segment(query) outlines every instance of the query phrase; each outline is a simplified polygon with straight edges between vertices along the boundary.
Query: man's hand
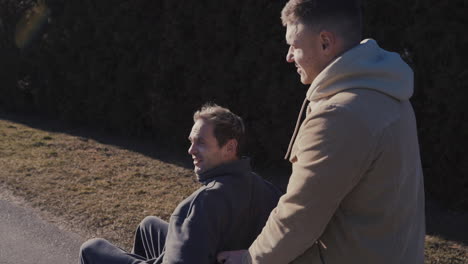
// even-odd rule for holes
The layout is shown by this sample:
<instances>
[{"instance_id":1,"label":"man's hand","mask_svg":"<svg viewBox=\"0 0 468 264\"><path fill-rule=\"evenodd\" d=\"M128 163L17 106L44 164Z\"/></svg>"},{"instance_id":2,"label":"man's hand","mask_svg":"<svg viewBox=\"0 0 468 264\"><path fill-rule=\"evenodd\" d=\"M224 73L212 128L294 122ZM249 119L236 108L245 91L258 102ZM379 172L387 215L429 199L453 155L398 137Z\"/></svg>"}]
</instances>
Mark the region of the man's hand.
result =
<instances>
[{"instance_id":1,"label":"man's hand","mask_svg":"<svg viewBox=\"0 0 468 264\"><path fill-rule=\"evenodd\" d=\"M218 263L223 264L244 264L243 261L244 256L249 253L248 252L247 250L237 250L235 251L225 251L221 252L217 255L217 259ZM247 264L249 263L244 263Z\"/></svg>"}]
</instances>

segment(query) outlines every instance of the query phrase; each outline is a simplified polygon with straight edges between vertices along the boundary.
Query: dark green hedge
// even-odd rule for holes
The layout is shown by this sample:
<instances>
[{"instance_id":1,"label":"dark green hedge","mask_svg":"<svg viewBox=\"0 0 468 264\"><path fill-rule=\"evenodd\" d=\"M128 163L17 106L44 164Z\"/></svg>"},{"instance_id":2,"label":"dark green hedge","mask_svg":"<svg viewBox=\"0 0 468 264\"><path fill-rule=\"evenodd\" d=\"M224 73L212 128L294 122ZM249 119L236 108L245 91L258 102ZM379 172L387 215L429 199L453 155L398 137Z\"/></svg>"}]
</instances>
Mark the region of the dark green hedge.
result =
<instances>
[{"instance_id":1,"label":"dark green hedge","mask_svg":"<svg viewBox=\"0 0 468 264\"><path fill-rule=\"evenodd\" d=\"M8 111L31 111L43 113L64 120L104 128L119 134L138 136L145 135L174 144L176 149L187 148L186 136L191 126L191 116L194 110L208 100L230 108L244 118L249 132L249 153L260 166L276 166L283 156L293 129L295 119L307 87L300 84L292 66L285 63L286 45L279 15L285 1L253 0L196 1L192 0L111 0L48 0L44 2L50 12L49 18L20 49L15 44L16 25L27 25L28 19L20 21L25 14L29 14L29 20L34 20L35 12L26 12L36 5L35 1L0 0L0 107ZM383 47L400 53L415 71L416 91L412 101L417 115L427 193L456 207L468 208L468 156L465 150L468 126L465 108L468 72L466 50L468 39L465 27L468 23L468 6L465 0L441 1L373 1L364 1L365 16L365 36L375 38Z\"/></svg>"}]
</instances>

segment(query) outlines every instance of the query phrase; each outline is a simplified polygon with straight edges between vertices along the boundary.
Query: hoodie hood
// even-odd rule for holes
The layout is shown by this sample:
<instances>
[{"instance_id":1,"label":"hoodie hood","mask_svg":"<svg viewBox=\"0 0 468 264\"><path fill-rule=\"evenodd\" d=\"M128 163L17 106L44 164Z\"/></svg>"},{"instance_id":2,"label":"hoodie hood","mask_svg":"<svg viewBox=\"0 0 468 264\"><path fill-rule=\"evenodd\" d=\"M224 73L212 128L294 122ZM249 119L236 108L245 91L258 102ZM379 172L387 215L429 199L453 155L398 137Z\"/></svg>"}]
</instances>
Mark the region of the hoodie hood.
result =
<instances>
[{"instance_id":1,"label":"hoodie hood","mask_svg":"<svg viewBox=\"0 0 468 264\"><path fill-rule=\"evenodd\" d=\"M308 91L306 98L310 101L316 101L322 98L327 97L348 89L359 88L372 89L380 92L399 100L407 100L413 95L413 71L401 58L399 54L394 52L389 52L379 47L375 40L369 39L365 39L360 44L349 50L333 61L315 78Z\"/></svg>"},{"instance_id":2,"label":"hoodie hood","mask_svg":"<svg viewBox=\"0 0 468 264\"><path fill-rule=\"evenodd\" d=\"M250 162L250 158L246 157L242 157L242 158L237 160L222 164L218 166L208 170L198 175L198 179L202 184L206 184L213 180L213 178L217 177L226 176L241 175L247 172L251 171Z\"/></svg>"},{"instance_id":3,"label":"hoodie hood","mask_svg":"<svg viewBox=\"0 0 468 264\"><path fill-rule=\"evenodd\" d=\"M407 100L413 95L413 71L401 58L399 54L393 52L389 52L379 47L375 40L369 39L365 39L358 45L344 53L332 62L323 70L319 74L314 80L308 90L299 115L297 120L295 129L286 154L285 159L288 159L292 149L293 144L298 132L304 110L310 101L316 101L328 97L345 90L358 88L375 90L400 101Z\"/></svg>"}]
</instances>

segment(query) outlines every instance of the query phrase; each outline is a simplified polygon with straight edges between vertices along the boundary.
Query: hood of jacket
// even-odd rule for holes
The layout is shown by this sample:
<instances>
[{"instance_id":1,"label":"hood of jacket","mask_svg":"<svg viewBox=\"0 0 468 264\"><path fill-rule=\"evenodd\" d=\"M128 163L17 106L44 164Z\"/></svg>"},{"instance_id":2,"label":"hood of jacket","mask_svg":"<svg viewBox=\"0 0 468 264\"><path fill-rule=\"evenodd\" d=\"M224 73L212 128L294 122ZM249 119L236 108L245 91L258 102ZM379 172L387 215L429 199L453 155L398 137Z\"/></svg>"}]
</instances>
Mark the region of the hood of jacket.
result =
<instances>
[{"instance_id":1,"label":"hood of jacket","mask_svg":"<svg viewBox=\"0 0 468 264\"><path fill-rule=\"evenodd\" d=\"M240 175L251 171L250 162L250 158L246 157L242 157L241 159L235 160L227 163L221 164L218 166L208 170L198 175L198 181L203 184L206 184L213 180L213 178L222 176L233 175Z\"/></svg>"},{"instance_id":2,"label":"hood of jacket","mask_svg":"<svg viewBox=\"0 0 468 264\"><path fill-rule=\"evenodd\" d=\"M379 47L375 40L369 39L365 39L358 45L344 53L332 62L315 78L307 92L307 99L310 101L316 101L348 89L359 88L370 89L378 91L401 101L409 99L413 93L413 71L402 59L398 53L393 52L389 52Z\"/></svg>"}]
</instances>

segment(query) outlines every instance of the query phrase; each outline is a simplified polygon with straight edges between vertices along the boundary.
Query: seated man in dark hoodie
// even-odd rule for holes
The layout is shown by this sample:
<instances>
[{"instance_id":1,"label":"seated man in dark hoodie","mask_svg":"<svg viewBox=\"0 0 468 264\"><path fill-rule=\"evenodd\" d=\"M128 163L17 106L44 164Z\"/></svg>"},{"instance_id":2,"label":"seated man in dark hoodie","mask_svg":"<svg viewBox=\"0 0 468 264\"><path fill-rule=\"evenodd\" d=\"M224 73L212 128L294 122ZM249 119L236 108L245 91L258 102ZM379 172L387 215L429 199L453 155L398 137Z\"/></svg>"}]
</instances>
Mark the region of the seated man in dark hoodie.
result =
<instances>
[{"instance_id":1,"label":"seated man in dark hoodie","mask_svg":"<svg viewBox=\"0 0 468 264\"><path fill-rule=\"evenodd\" d=\"M81 264L107 264L166 263L215 264L217 252L247 248L261 231L271 211L276 205L281 194L278 189L251 171L249 159L240 157L240 150L244 135L244 126L241 118L225 108L213 104L204 106L194 114L194 123L189 138L191 144L188 153L192 156L195 174L202 186L177 206L168 223L156 217L146 217L136 230L134 246L131 254L126 252L103 239L92 239L83 244L80 253Z\"/></svg>"}]
</instances>

